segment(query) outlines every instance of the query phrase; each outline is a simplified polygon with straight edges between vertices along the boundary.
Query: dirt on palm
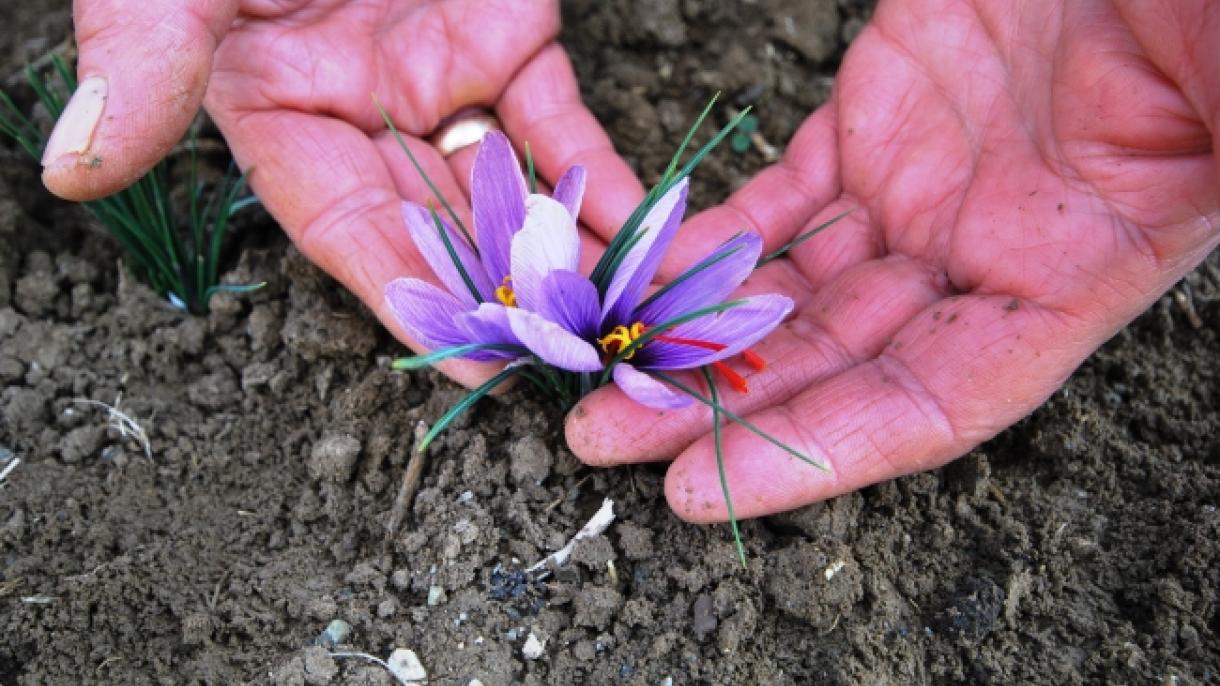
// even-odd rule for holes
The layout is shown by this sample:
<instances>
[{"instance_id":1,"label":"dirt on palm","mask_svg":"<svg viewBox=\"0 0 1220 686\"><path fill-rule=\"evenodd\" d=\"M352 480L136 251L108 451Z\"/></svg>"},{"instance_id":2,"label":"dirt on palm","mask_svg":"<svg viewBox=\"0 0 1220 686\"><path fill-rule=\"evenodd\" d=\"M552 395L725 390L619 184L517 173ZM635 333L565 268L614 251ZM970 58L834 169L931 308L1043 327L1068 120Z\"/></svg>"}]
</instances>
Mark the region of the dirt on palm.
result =
<instances>
[{"instance_id":1,"label":"dirt on palm","mask_svg":"<svg viewBox=\"0 0 1220 686\"><path fill-rule=\"evenodd\" d=\"M386 528L419 424L434 421L463 391L435 373L392 373L387 362L403 351L354 300L293 250L268 218L253 213L242 222L227 281L269 283L249 297L217 296L205 319L180 314L123 275L116 248L79 209L53 201L40 187L37 167L7 142L0 149L0 464L20 458L0 490L0 684L148 683L389 684L386 670L361 658L331 657L330 650L386 656L397 647L416 651L433 684L700 684L914 684L1213 683L1220 678L1220 440L1220 364L1220 258L1216 255L1088 361L1043 409L948 468L879 485L786 515L744 524L752 561L742 570L727 527L685 525L664 504L660 466L599 470L582 467L563 446L561 417L519 391L481 404L435 444L418 493L401 526ZM852 1L575 0L564 4L565 34L588 102L645 181L654 180L683 131L715 90L735 106L756 105L764 140L779 146L826 96L846 45L867 19L871 3ZM9 27L0 39L0 79L70 35L68 1L0 2ZM765 163L759 148L736 154L726 147L709 158L693 187L696 206L718 201ZM519 572L568 541L606 497L614 499L619 518L604 534L579 545L572 563L540 582ZM108 426L108 411L82 399L116 405L147 430L152 456Z\"/></svg>"}]
</instances>

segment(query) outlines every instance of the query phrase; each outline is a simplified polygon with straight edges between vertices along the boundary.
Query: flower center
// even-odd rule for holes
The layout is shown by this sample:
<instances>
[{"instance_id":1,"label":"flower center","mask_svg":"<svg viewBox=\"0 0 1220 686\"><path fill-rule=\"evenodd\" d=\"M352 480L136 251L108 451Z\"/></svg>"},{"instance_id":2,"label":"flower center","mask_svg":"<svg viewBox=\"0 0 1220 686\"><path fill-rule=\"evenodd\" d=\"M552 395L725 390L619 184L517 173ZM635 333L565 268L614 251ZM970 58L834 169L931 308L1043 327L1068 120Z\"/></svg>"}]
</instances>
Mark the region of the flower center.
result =
<instances>
[{"instance_id":1,"label":"flower center","mask_svg":"<svg viewBox=\"0 0 1220 686\"><path fill-rule=\"evenodd\" d=\"M502 281L502 284L495 289L495 296L502 304L508 307L517 307L517 302L515 293L510 285L511 281L511 276L505 276Z\"/></svg>"},{"instance_id":2,"label":"flower center","mask_svg":"<svg viewBox=\"0 0 1220 686\"><path fill-rule=\"evenodd\" d=\"M629 327L622 325L617 326L607 335L597 340L606 354L616 356L648 331L649 327L641 322L637 322ZM726 349L728 345L712 341L659 334L653 336L652 340L673 344L700 348L716 352ZM745 378L721 360L710 364L737 392L748 393L748 384ZM765 360L758 354L750 350L741 351L741 358L756 371L763 371L766 366ZM622 359L630 360L642 346L638 346Z\"/></svg>"},{"instance_id":3,"label":"flower center","mask_svg":"<svg viewBox=\"0 0 1220 686\"><path fill-rule=\"evenodd\" d=\"M597 340L604 352L611 356L616 356L648 331L649 327L641 322L637 322L630 326L618 325L605 336ZM652 340L674 344L700 348L716 352L726 349L728 345L712 341L659 334L653 336ZM736 390L742 393L748 393L748 384L746 379L722 361L711 362L712 367ZM741 352L741 359L756 371L763 371L766 366L765 360L755 352L747 349ZM637 346L622 359L630 360L642 346Z\"/></svg>"},{"instance_id":4,"label":"flower center","mask_svg":"<svg viewBox=\"0 0 1220 686\"><path fill-rule=\"evenodd\" d=\"M614 356L630 345L647 331L647 327L641 322L637 322L629 327L622 325L615 326L609 334L597 340L605 353ZM624 360L630 360L639 348L638 346L625 356Z\"/></svg>"}]
</instances>

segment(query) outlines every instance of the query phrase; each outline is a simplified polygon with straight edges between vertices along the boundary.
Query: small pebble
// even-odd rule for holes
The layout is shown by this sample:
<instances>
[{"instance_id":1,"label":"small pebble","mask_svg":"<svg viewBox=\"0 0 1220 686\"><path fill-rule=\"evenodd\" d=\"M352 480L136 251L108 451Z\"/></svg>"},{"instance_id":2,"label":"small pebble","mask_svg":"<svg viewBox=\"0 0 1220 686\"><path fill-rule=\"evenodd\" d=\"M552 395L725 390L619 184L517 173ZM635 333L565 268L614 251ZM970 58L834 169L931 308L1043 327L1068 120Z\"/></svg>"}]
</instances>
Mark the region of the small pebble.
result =
<instances>
[{"instance_id":1,"label":"small pebble","mask_svg":"<svg viewBox=\"0 0 1220 686\"><path fill-rule=\"evenodd\" d=\"M426 602L429 607L435 607L447 600L447 595L442 586L434 585L429 588Z\"/></svg>"},{"instance_id":2,"label":"small pebble","mask_svg":"<svg viewBox=\"0 0 1220 686\"><path fill-rule=\"evenodd\" d=\"M695 600L692 610L692 630L700 639L716 630L718 622L713 605L712 597L707 594L701 594Z\"/></svg>"},{"instance_id":3,"label":"small pebble","mask_svg":"<svg viewBox=\"0 0 1220 686\"><path fill-rule=\"evenodd\" d=\"M391 598L383 601L378 604L376 611L379 618L387 618L395 614L398 608L397 601Z\"/></svg>"},{"instance_id":4,"label":"small pebble","mask_svg":"<svg viewBox=\"0 0 1220 686\"><path fill-rule=\"evenodd\" d=\"M392 674L402 682L421 682L427 680L427 672L413 650L400 648L393 651L387 660L387 664Z\"/></svg>"},{"instance_id":5,"label":"small pebble","mask_svg":"<svg viewBox=\"0 0 1220 686\"><path fill-rule=\"evenodd\" d=\"M351 625L342 619L336 619L330 622L319 638L319 643L328 649L333 649L335 646L343 643L351 633Z\"/></svg>"},{"instance_id":6,"label":"small pebble","mask_svg":"<svg viewBox=\"0 0 1220 686\"><path fill-rule=\"evenodd\" d=\"M405 569L400 569L393 572L390 579L391 585L396 589L401 591L407 588L410 583L410 573Z\"/></svg>"},{"instance_id":7,"label":"small pebble","mask_svg":"<svg viewBox=\"0 0 1220 686\"><path fill-rule=\"evenodd\" d=\"M311 686L326 686L338 675L339 669L332 656L320 645L305 649L303 666L304 670L305 683Z\"/></svg>"},{"instance_id":8,"label":"small pebble","mask_svg":"<svg viewBox=\"0 0 1220 686\"><path fill-rule=\"evenodd\" d=\"M524 643L522 649L522 656L531 661L539 659L543 655L544 649L544 643L538 639L535 634L531 632Z\"/></svg>"}]
</instances>

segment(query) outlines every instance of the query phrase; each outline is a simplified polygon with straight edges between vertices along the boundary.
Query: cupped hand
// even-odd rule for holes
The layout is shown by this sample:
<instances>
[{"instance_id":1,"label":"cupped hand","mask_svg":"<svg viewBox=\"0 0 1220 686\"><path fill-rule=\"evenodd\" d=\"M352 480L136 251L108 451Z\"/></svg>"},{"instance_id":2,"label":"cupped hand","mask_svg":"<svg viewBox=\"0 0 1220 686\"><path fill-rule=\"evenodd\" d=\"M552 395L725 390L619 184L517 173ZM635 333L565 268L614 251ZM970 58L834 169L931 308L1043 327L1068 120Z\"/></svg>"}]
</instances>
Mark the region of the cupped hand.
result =
<instances>
[{"instance_id":1,"label":"cupped hand","mask_svg":"<svg viewBox=\"0 0 1220 686\"><path fill-rule=\"evenodd\" d=\"M743 288L752 292L784 292L798 302L796 315L757 349L770 362L745 395L721 389L727 406L829 468L826 474L798 461L737 425L728 425L724 437L727 478L738 517L779 512L954 459L1030 412L1051 394L1083 359L1157 298L1220 242L1220 184L1217 166L1220 125L1220 7L1208 0L1092 0L1007 3L955 0L885 1L846 54L831 100L800 128L781 162L760 174L725 204L691 219L665 272L671 276L719 241L745 227L763 234L769 251L842 211L852 211L843 221L756 273ZM611 388L587 398L569 417L566 436L578 457L600 466L677 457L667 472L666 495L678 515L696 522L726 519L707 407L664 413L637 406Z\"/></svg>"},{"instance_id":2,"label":"cupped hand","mask_svg":"<svg viewBox=\"0 0 1220 686\"><path fill-rule=\"evenodd\" d=\"M432 276L405 231L399 205L404 198L424 203L432 196L387 130L372 97L381 102L425 169L469 225L468 185L473 146L446 159L423 139L447 117L470 106L492 108L520 150L529 141L541 179L554 181L571 164L586 166L590 191L582 211L582 221L604 233L619 225L643 195L640 186L580 98L571 66L555 39L561 22L554 1L468 0L182 0L134 4L123 0L77 0L74 10L80 54L78 72L83 88L50 140L43 179L54 192L71 199L95 198L127 185L163 157L180 138L203 100L242 168L254 168L250 185L304 254L358 295L401 340L406 338L383 302L383 285L398 276ZM486 370L468 362L445 367L458 380L471 384L486 375Z\"/></svg>"}]
</instances>

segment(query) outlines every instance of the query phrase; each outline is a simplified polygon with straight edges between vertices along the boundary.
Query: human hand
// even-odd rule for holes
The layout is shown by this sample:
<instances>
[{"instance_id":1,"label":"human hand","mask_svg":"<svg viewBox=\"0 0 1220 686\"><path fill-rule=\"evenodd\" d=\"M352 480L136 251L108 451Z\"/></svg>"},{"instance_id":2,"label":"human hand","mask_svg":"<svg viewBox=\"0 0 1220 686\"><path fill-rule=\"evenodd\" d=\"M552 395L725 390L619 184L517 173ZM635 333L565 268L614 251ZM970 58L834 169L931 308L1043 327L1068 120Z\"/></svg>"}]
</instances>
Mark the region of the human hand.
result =
<instances>
[{"instance_id":1,"label":"human hand","mask_svg":"<svg viewBox=\"0 0 1220 686\"><path fill-rule=\"evenodd\" d=\"M787 293L797 302L796 316L756 349L772 364L752 377L749 394L723 393L726 406L832 469L830 475L810 468L734 424L723 433L727 478L739 518L791 509L883 480L939 466L996 434L1041 404L1086 356L1149 305L1220 242L1220 136L1220 8L1207 0L1039 1L1020 3L896 0L883 3L844 59L832 100L802 125L781 162L761 173L724 205L701 213L684 228L662 275L670 275L743 227L760 233L771 251L804 230L849 209L849 217L752 276L745 291ZM687 520L707 522L727 519L705 406L658 414L606 387L584 400L568 418L567 438L576 455L596 466L676 458L668 472L665 492L674 511Z\"/></svg>"},{"instance_id":2,"label":"human hand","mask_svg":"<svg viewBox=\"0 0 1220 686\"><path fill-rule=\"evenodd\" d=\"M590 189L581 213L586 225L605 231L620 224L642 196L642 189L582 101L567 57L554 40L560 24L557 4L549 1L433 0L180 0L158 3L132 3L121 0L76 0L80 90L51 139L44 165L44 183L60 196L76 200L100 197L129 184L162 158L181 137L207 94L205 106L224 134L241 168L254 168L251 188L306 255L360 297L400 339L407 339L384 303L383 286L397 276L432 276L405 231L399 203L405 198L424 203L431 195L387 130L371 96L377 96L432 179L468 222L469 172L475 148L464 149L447 159L423 140L444 118L467 106L491 106L518 147L530 141L540 179L553 181L573 163L586 166ZM484 365L452 361L444 370L469 385L488 376Z\"/></svg>"}]
</instances>

